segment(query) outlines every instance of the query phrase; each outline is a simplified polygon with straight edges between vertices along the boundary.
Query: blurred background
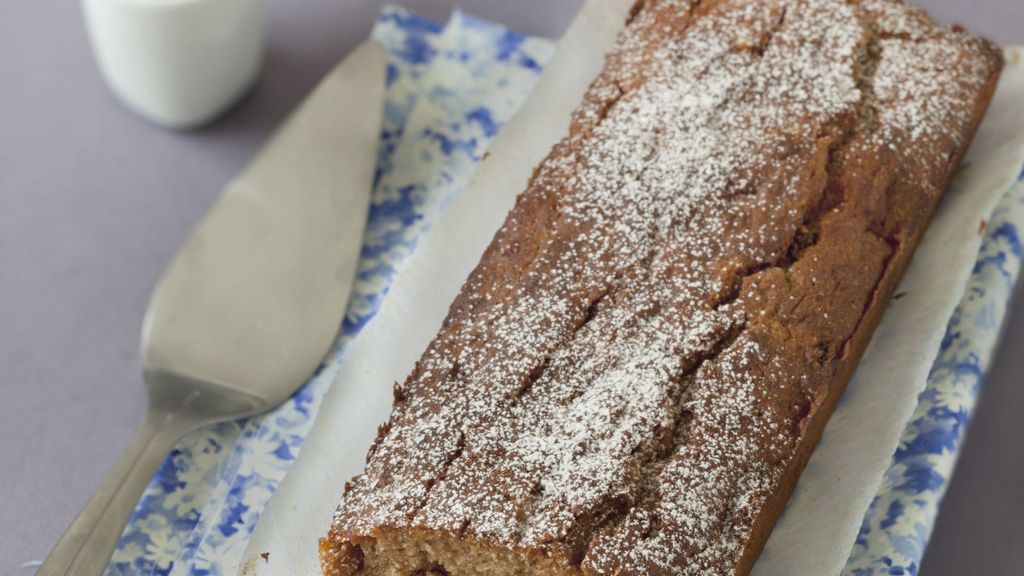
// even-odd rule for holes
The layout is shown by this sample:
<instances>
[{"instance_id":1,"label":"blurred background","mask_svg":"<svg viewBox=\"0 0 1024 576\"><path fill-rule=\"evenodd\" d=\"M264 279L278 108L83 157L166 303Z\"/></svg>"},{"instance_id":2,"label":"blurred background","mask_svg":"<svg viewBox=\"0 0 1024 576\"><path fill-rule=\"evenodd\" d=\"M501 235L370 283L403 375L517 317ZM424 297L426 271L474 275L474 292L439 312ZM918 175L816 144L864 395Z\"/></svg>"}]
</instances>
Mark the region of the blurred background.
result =
<instances>
[{"instance_id":1,"label":"blurred background","mask_svg":"<svg viewBox=\"0 0 1024 576\"><path fill-rule=\"evenodd\" d=\"M207 128L182 133L163 129L129 112L111 93L100 77L90 49L79 4L70 0L3 0L0 4L0 493L0 574L32 573L22 562L43 559L116 460L143 419L145 400L138 364L138 334L149 294L165 265L226 182L247 162L269 133L347 51L365 38L383 2L366 0L266 1L266 60L254 90L232 110ZM1018 519L1024 508L1024 462L1017 447L1024 446L1024 385L1024 306L1018 302L985 390L923 566L924 575L1024 574L1024 547ZM1003 44L1024 44L1024 3L1019 0L919 0L940 22L955 22ZM532 34L557 38L575 13L579 0L464 0L457 4L470 12ZM456 2L416 0L403 3L411 9L442 20Z\"/></svg>"}]
</instances>

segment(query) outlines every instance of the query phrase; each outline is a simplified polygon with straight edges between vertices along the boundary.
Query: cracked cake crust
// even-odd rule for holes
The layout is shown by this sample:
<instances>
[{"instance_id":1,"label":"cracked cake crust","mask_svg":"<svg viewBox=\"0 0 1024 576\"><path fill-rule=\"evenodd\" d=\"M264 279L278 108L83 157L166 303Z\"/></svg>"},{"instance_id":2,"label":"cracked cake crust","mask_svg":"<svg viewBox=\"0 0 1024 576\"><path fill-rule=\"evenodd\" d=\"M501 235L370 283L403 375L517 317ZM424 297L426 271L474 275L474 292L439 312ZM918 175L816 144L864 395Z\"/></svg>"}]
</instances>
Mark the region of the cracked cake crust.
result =
<instances>
[{"instance_id":1,"label":"cracked cake crust","mask_svg":"<svg viewBox=\"0 0 1024 576\"><path fill-rule=\"evenodd\" d=\"M440 331L396 393L393 412L368 453L366 471L348 483L321 553L324 575L535 574L748 574L930 219L990 99L1001 65L1000 52L991 43L933 24L924 13L891 0L650 0L637 3L606 62L572 119L570 133L546 157L458 295Z\"/></svg>"}]
</instances>

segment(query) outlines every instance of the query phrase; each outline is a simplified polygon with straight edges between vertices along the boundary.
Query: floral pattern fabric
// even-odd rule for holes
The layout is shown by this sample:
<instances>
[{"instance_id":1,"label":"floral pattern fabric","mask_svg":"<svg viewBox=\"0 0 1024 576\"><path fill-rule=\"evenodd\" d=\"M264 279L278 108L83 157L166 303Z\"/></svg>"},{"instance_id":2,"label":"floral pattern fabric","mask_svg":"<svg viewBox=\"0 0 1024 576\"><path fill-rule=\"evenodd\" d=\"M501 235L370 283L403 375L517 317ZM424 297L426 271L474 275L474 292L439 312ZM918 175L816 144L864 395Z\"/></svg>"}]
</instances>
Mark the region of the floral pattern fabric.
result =
<instances>
[{"instance_id":1,"label":"floral pattern fabric","mask_svg":"<svg viewBox=\"0 0 1024 576\"><path fill-rule=\"evenodd\" d=\"M345 346L375 313L397 269L435 216L466 181L496 133L526 99L555 48L551 41L527 36L458 11L444 25L395 7L384 8L371 35L388 50L385 102L375 181L355 286L335 345L315 375L287 402L267 414L200 430L181 440L144 492L106 570L106 575L235 575L256 520L296 457L316 415L317 409L338 368Z\"/></svg>"}]
</instances>

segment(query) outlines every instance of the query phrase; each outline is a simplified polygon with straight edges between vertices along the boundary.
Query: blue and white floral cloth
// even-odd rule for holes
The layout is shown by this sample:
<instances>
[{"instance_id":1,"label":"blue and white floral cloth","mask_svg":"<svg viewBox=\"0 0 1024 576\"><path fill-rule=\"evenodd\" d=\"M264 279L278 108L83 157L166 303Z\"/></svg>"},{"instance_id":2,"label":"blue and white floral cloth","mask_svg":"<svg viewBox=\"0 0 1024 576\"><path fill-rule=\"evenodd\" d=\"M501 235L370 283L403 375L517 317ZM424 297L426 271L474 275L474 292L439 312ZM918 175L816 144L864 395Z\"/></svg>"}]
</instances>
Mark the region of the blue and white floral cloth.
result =
<instances>
[{"instance_id":1,"label":"blue and white floral cloth","mask_svg":"<svg viewBox=\"0 0 1024 576\"><path fill-rule=\"evenodd\" d=\"M554 50L554 44L457 12L444 25L390 6L382 11L372 36L389 50L384 116L376 179L355 289L335 345L316 374L290 400L269 414L199 430L181 441L152 480L136 508L106 572L108 576L149 574L235 575L258 516L291 465L311 427L321 401L336 371L346 345L375 313L399 265L415 247L417 238L464 184L498 130L522 104ZM867 513L844 575L915 574L951 472L1021 266L1021 231L1024 227L1024 180L1007 193L990 220L981 252L963 300L954 315L926 388L878 494Z\"/></svg>"},{"instance_id":2,"label":"blue and white floral cloth","mask_svg":"<svg viewBox=\"0 0 1024 576\"><path fill-rule=\"evenodd\" d=\"M321 400L336 372L345 346L375 313L400 263L415 248L416 240L450 198L461 188L501 126L515 113L531 91L545 63L554 52L553 42L528 36L456 11L446 25L439 23L391 6L383 10L371 35L389 51L384 114L376 177L355 287L336 344L315 375L290 400L270 413L197 431L180 442L143 493L106 571L106 575L234 575L258 517L293 461L311 427Z\"/></svg>"}]
</instances>

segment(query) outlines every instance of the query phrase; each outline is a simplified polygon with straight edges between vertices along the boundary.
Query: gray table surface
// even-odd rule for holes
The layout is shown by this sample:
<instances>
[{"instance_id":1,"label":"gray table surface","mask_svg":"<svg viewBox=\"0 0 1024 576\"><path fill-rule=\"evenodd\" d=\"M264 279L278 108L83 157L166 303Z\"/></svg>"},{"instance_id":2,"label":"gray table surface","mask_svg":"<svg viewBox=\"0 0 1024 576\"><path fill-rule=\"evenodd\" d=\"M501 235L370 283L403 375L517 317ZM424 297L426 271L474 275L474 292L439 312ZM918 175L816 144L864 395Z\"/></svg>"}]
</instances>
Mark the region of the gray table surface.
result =
<instances>
[{"instance_id":1,"label":"gray table surface","mask_svg":"<svg viewBox=\"0 0 1024 576\"><path fill-rule=\"evenodd\" d=\"M145 401L138 368L138 333L147 298L161 270L226 181L251 157L272 129L330 67L367 34L381 2L352 0L279 1L266 3L269 39L268 60L259 86L235 110L207 129L186 133L164 131L128 113L104 88L91 58L76 1L3 0L0 4L0 574L30 574L23 562L42 559L97 486L141 422ZM926 576L1024 574L1024 544L1018 519L1024 510L1024 428L1018 419L1024 408L1024 305L1015 307L922 569ZM921 0L939 20L963 24L1002 43L1024 43L1024 3L1019 0ZM533 33L554 36L561 32L577 6L577 0L464 0L461 4L473 12ZM441 18L456 3L452 0L408 1L411 8Z\"/></svg>"}]
</instances>

